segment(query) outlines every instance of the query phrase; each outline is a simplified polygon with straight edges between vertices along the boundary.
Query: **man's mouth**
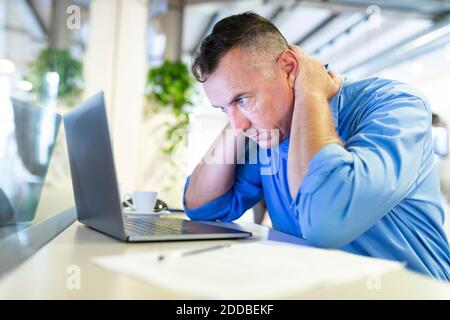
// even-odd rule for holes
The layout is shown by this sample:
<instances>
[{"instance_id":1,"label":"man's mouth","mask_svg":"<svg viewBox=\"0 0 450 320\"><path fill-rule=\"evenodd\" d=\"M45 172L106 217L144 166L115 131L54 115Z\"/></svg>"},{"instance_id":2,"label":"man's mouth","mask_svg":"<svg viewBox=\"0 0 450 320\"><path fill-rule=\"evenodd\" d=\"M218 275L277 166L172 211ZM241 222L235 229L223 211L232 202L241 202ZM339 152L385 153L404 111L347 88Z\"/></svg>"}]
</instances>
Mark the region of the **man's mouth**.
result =
<instances>
[{"instance_id":1,"label":"man's mouth","mask_svg":"<svg viewBox=\"0 0 450 320\"><path fill-rule=\"evenodd\" d=\"M250 139L258 143L261 142L271 139L271 134L270 130L264 129L259 129L255 131L257 132L248 133L244 133L244 135L248 137Z\"/></svg>"},{"instance_id":2,"label":"man's mouth","mask_svg":"<svg viewBox=\"0 0 450 320\"><path fill-rule=\"evenodd\" d=\"M247 137L252 140L257 141L262 131L263 130L256 129L258 130L252 129L248 130L243 134Z\"/></svg>"}]
</instances>

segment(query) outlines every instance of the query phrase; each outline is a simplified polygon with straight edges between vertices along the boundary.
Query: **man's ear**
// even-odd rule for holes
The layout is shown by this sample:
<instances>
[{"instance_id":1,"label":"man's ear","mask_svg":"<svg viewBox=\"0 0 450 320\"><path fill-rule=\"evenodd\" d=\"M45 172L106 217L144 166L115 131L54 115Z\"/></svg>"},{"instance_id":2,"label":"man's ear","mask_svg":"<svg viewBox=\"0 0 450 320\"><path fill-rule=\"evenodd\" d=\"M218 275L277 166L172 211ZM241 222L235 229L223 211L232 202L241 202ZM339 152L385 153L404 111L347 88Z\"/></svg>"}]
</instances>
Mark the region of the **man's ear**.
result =
<instances>
[{"instance_id":1,"label":"man's ear","mask_svg":"<svg viewBox=\"0 0 450 320\"><path fill-rule=\"evenodd\" d=\"M290 49L285 49L278 58L277 63L281 70L282 74L286 79L290 88L294 89L295 82L299 69L299 63L297 55Z\"/></svg>"}]
</instances>

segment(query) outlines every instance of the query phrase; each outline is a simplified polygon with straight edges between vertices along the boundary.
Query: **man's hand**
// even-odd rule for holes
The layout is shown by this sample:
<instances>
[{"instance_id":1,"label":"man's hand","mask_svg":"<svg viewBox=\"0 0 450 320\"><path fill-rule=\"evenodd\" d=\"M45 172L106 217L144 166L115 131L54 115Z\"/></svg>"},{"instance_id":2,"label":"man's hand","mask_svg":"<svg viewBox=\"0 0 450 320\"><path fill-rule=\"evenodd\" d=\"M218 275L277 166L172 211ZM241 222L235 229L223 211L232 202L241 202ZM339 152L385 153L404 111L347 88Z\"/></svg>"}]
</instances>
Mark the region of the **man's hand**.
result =
<instances>
[{"instance_id":1,"label":"man's hand","mask_svg":"<svg viewBox=\"0 0 450 320\"><path fill-rule=\"evenodd\" d=\"M338 91L342 83L342 79L333 72L331 71L327 71L321 62L307 55L300 47L291 44L290 49L295 53L298 58L299 64L299 71L296 78L295 85L295 103L302 105L308 102L309 98L324 98L329 102Z\"/></svg>"},{"instance_id":2,"label":"man's hand","mask_svg":"<svg viewBox=\"0 0 450 320\"><path fill-rule=\"evenodd\" d=\"M289 48L297 54L299 69L295 82L294 93L295 97L290 136L290 141L288 159L288 182L292 198L295 198L297 194L302 181L308 170L309 163L315 154L323 147L332 143L343 144L336 132L328 103L336 94L342 84L342 79L333 72L327 72L324 66L318 61L310 57L300 48L296 46L292 46Z\"/></svg>"}]
</instances>

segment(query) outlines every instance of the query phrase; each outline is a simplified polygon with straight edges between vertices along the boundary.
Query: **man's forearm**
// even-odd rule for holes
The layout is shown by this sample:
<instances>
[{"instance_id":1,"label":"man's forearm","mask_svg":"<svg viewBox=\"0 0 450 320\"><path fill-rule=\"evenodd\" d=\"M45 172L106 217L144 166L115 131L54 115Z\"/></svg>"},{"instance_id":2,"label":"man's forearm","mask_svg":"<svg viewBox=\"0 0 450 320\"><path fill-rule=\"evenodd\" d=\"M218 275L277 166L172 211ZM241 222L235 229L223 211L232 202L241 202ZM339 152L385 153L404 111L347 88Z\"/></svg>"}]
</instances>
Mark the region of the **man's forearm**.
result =
<instances>
[{"instance_id":1,"label":"man's forearm","mask_svg":"<svg viewBox=\"0 0 450 320\"><path fill-rule=\"evenodd\" d=\"M194 170L190 177L190 181L185 196L185 204L188 209L196 208L209 202L223 195L231 188L234 183L237 159L243 151L245 143L245 137L240 133L232 130L226 126Z\"/></svg>"},{"instance_id":2,"label":"man's forearm","mask_svg":"<svg viewBox=\"0 0 450 320\"><path fill-rule=\"evenodd\" d=\"M307 172L309 163L315 154L323 147L331 143L342 143L335 130L331 113L326 97L319 95L310 95L301 101L296 101L292 121L288 159L288 179L291 196L295 198L302 181Z\"/></svg>"}]
</instances>

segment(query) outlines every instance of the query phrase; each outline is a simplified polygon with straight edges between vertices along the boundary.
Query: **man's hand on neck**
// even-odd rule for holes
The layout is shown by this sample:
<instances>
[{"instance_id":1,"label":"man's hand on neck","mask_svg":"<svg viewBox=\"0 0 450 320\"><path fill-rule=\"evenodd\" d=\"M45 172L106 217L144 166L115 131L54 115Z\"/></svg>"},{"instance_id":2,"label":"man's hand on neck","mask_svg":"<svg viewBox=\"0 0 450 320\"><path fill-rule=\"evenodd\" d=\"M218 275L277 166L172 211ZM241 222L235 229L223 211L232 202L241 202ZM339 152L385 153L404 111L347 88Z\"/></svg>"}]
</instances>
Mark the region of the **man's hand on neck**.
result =
<instances>
[{"instance_id":1,"label":"man's hand on neck","mask_svg":"<svg viewBox=\"0 0 450 320\"><path fill-rule=\"evenodd\" d=\"M299 47L291 46L291 48L297 55L299 62L299 72L296 79L294 88L295 96L294 109L292 118L288 159L288 179L290 191L292 198L296 196L302 181L307 172L309 163L315 154L323 147L334 142L343 145L340 139L336 132L328 103L337 93L342 83L342 79L337 75L331 71L327 72L321 63L305 54Z\"/></svg>"}]
</instances>

